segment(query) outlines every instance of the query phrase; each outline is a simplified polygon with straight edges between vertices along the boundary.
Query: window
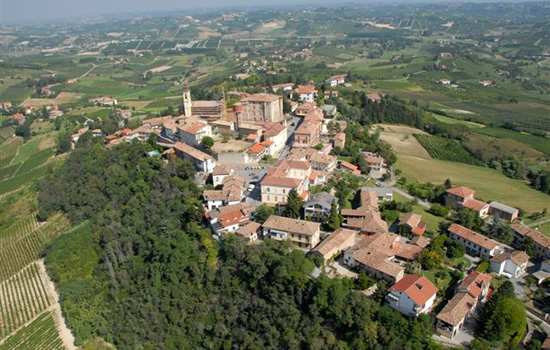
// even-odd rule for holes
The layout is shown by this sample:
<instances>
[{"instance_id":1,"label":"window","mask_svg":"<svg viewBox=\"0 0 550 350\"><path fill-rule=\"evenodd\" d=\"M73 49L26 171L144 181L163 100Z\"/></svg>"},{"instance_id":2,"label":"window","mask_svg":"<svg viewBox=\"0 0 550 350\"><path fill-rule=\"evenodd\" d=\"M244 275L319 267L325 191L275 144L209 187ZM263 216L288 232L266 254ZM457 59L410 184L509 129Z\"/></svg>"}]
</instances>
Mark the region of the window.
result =
<instances>
[{"instance_id":1,"label":"window","mask_svg":"<svg viewBox=\"0 0 550 350\"><path fill-rule=\"evenodd\" d=\"M282 193L285 194L286 194L286 190L284 189L282 189Z\"/></svg>"}]
</instances>

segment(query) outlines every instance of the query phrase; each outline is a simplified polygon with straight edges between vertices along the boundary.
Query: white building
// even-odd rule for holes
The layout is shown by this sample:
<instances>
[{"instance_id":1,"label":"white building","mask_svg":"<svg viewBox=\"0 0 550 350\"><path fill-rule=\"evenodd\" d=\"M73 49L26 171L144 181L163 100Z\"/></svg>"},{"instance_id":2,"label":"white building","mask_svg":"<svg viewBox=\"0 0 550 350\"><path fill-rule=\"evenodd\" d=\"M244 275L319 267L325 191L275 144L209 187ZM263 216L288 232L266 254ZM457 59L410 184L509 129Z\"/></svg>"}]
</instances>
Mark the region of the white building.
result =
<instances>
[{"instance_id":1,"label":"white building","mask_svg":"<svg viewBox=\"0 0 550 350\"><path fill-rule=\"evenodd\" d=\"M194 121L177 127L177 131L176 136L178 140L191 146L198 146L201 142L203 138L207 136L212 138L212 130L210 125L205 122L198 121Z\"/></svg>"},{"instance_id":2,"label":"white building","mask_svg":"<svg viewBox=\"0 0 550 350\"><path fill-rule=\"evenodd\" d=\"M519 251L510 252L502 253L494 257L490 261L490 265L492 270L498 274L510 278L517 278L524 274L528 264L529 256L525 252Z\"/></svg>"},{"instance_id":3,"label":"white building","mask_svg":"<svg viewBox=\"0 0 550 350\"><path fill-rule=\"evenodd\" d=\"M216 162L213 157L199 150L181 142L176 142L171 150L178 156L182 158L190 160L195 166L199 171L206 173L211 173L216 166ZM164 152L169 152L169 150Z\"/></svg>"},{"instance_id":4,"label":"white building","mask_svg":"<svg viewBox=\"0 0 550 350\"><path fill-rule=\"evenodd\" d=\"M386 297L389 306L408 317L415 317L419 315L430 311L436 298L438 289L426 277L415 275L406 275L394 285L388 289L388 293Z\"/></svg>"},{"instance_id":5,"label":"white building","mask_svg":"<svg viewBox=\"0 0 550 350\"><path fill-rule=\"evenodd\" d=\"M452 240L457 240L464 245L468 254L488 258L495 256L503 252L503 247L497 242L476 232L455 223L448 228L449 236Z\"/></svg>"}]
</instances>

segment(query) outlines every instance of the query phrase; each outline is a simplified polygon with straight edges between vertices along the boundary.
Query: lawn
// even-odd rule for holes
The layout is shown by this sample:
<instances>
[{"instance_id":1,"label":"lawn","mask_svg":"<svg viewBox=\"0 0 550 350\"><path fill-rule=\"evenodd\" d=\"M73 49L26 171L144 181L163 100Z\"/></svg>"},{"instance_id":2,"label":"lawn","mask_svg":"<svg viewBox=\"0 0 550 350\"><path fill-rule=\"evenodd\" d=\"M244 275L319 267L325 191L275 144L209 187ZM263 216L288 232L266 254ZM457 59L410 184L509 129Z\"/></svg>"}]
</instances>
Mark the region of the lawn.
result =
<instances>
[{"instance_id":1,"label":"lawn","mask_svg":"<svg viewBox=\"0 0 550 350\"><path fill-rule=\"evenodd\" d=\"M428 212L425 208L418 204L414 204L412 212L422 215L422 221L426 222L428 231L434 232L438 232L440 223L444 221L444 218L436 216ZM393 199L397 202L410 202L410 200L404 197L398 193L393 193Z\"/></svg>"},{"instance_id":2,"label":"lawn","mask_svg":"<svg viewBox=\"0 0 550 350\"><path fill-rule=\"evenodd\" d=\"M479 129L475 129L475 132L491 136L502 138L507 138L515 140L529 145L535 149L546 154L550 154L550 141L544 138L528 134L506 129L500 128L481 128Z\"/></svg>"},{"instance_id":3,"label":"lawn","mask_svg":"<svg viewBox=\"0 0 550 350\"><path fill-rule=\"evenodd\" d=\"M539 212L544 208L550 208L550 203L549 196L541 192L534 190L525 183L519 180L511 179L494 170L489 168L473 166L465 164L422 158L404 154L398 154L398 160L396 164L396 168L401 170L403 174L409 181L414 180L423 183L429 182L434 183L442 183L448 178L456 185L462 185L467 186L477 191L476 197L482 201L495 200L516 207L522 208L528 212Z\"/></svg>"},{"instance_id":4,"label":"lawn","mask_svg":"<svg viewBox=\"0 0 550 350\"><path fill-rule=\"evenodd\" d=\"M429 280L437 287L439 291L446 291L446 290L449 286L452 280L452 278L448 270L441 268L440 270L434 271L422 271L422 273L421 274ZM445 274L441 277L436 277L436 275L440 272L445 272Z\"/></svg>"}]
</instances>

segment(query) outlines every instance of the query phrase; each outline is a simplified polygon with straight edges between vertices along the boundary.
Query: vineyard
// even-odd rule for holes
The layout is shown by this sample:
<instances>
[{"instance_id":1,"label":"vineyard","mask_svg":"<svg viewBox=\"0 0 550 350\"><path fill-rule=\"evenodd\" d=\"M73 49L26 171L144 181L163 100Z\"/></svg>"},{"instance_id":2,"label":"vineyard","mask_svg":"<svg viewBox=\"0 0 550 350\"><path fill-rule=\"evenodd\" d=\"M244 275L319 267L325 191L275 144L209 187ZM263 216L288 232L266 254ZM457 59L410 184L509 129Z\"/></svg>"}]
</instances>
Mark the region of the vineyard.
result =
<instances>
[{"instance_id":1,"label":"vineyard","mask_svg":"<svg viewBox=\"0 0 550 350\"><path fill-rule=\"evenodd\" d=\"M45 312L33 321L27 326L21 329L13 335L8 338L2 343L0 341L0 350L64 350L65 346L59 336L55 322L55 321L51 312Z\"/></svg>"},{"instance_id":2,"label":"vineyard","mask_svg":"<svg viewBox=\"0 0 550 350\"><path fill-rule=\"evenodd\" d=\"M26 226L23 224L17 227L10 227L4 232L0 233L0 241L2 244L0 250L0 260L2 263L0 266L0 281L7 279L35 260L39 258L45 244L69 228L70 224L67 218L59 214L54 216L45 224L33 229L33 225Z\"/></svg>"},{"instance_id":3,"label":"vineyard","mask_svg":"<svg viewBox=\"0 0 550 350\"><path fill-rule=\"evenodd\" d=\"M11 126L7 126L9 127L0 128L0 143L2 143L12 137L15 131L15 127Z\"/></svg>"},{"instance_id":4,"label":"vineyard","mask_svg":"<svg viewBox=\"0 0 550 350\"><path fill-rule=\"evenodd\" d=\"M483 162L474 157L460 145L457 141L437 136L418 134L413 134L418 141L426 150L432 158L442 160L480 166L484 166Z\"/></svg>"},{"instance_id":5,"label":"vineyard","mask_svg":"<svg viewBox=\"0 0 550 350\"><path fill-rule=\"evenodd\" d=\"M51 305L52 301L48 295L47 288L47 283L41 275L37 264L33 263L22 270L8 280L0 284L0 338L5 337L27 322L33 319L45 310Z\"/></svg>"}]
</instances>

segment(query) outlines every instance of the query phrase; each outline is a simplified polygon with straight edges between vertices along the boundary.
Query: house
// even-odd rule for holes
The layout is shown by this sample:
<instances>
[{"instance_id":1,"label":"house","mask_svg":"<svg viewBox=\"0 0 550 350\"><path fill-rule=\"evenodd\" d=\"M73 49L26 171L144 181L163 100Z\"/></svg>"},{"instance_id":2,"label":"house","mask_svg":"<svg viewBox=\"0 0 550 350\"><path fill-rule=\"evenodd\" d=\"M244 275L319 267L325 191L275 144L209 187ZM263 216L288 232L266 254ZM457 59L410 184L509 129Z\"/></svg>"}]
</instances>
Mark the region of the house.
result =
<instances>
[{"instance_id":1,"label":"house","mask_svg":"<svg viewBox=\"0 0 550 350\"><path fill-rule=\"evenodd\" d=\"M20 124L23 124L25 122L26 118L22 113L15 113L9 117L11 121L12 120L15 121Z\"/></svg>"},{"instance_id":2,"label":"house","mask_svg":"<svg viewBox=\"0 0 550 350\"><path fill-rule=\"evenodd\" d=\"M515 208L506 205L495 201L494 201L489 204L489 212L495 219L499 219L505 221L511 222L518 218L519 210Z\"/></svg>"},{"instance_id":3,"label":"house","mask_svg":"<svg viewBox=\"0 0 550 350\"><path fill-rule=\"evenodd\" d=\"M176 120L171 116L163 116L154 118L146 119L145 119L141 121L142 126L146 126L152 129L164 128L165 123L174 123L175 125ZM171 126L173 125L171 124L167 124Z\"/></svg>"},{"instance_id":4,"label":"house","mask_svg":"<svg viewBox=\"0 0 550 350\"><path fill-rule=\"evenodd\" d=\"M346 135L344 132L340 132L336 134L333 139L333 145L335 148L337 147L341 149L343 149L345 146L346 139Z\"/></svg>"},{"instance_id":5,"label":"house","mask_svg":"<svg viewBox=\"0 0 550 350\"><path fill-rule=\"evenodd\" d=\"M440 84L445 85L449 85L453 82L449 79L440 79L439 82Z\"/></svg>"},{"instance_id":6,"label":"house","mask_svg":"<svg viewBox=\"0 0 550 350\"><path fill-rule=\"evenodd\" d=\"M154 129L148 126L144 125L141 126L128 132L128 137L125 139L129 142L135 139L142 141L147 141L152 134L155 137L161 134L161 130L159 129ZM96 135L99 136L103 136L101 132L101 130L98 131L100 132ZM92 134L94 134L94 131L92 131Z\"/></svg>"},{"instance_id":7,"label":"house","mask_svg":"<svg viewBox=\"0 0 550 350\"><path fill-rule=\"evenodd\" d=\"M455 295L436 316L436 333L452 339L463 326L467 319L476 311L478 307L486 302L490 293L490 283L492 279L491 275L486 274L473 270L457 287Z\"/></svg>"},{"instance_id":8,"label":"house","mask_svg":"<svg viewBox=\"0 0 550 350\"><path fill-rule=\"evenodd\" d=\"M247 240L250 243L257 241L259 237L261 234L261 224L251 221L246 224L240 227L235 233L240 236Z\"/></svg>"},{"instance_id":9,"label":"house","mask_svg":"<svg viewBox=\"0 0 550 350\"><path fill-rule=\"evenodd\" d=\"M241 200L244 192L245 181L240 175L234 174L225 177L222 182L222 190L203 190L203 197L206 202L206 205L209 210L223 206L238 204Z\"/></svg>"},{"instance_id":10,"label":"house","mask_svg":"<svg viewBox=\"0 0 550 350\"><path fill-rule=\"evenodd\" d=\"M489 212L489 205L474 198L475 191L467 187L463 186L457 186L446 190L445 197L445 204L450 207L454 209L458 209L467 208L471 209L477 212L481 218L485 218Z\"/></svg>"},{"instance_id":11,"label":"house","mask_svg":"<svg viewBox=\"0 0 550 350\"><path fill-rule=\"evenodd\" d=\"M176 135L177 140L186 144L190 146L196 147L200 145L203 137L212 137L212 131L211 127L208 123L200 121L192 121L176 127L177 130Z\"/></svg>"},{"instance_id":12,"label":"house","mask_svg":"<svg viewBox=\"0 0 550 350\"><path fill-rule=\"evenodd\" d=\"M543 260L550 259L550 237L549 237L538 231L530 228L522 223L514 223L510 225L510 226L514 232L514 245L519 246L525 239L529 238L533 240L534 246L534 257Z\"/></svg>"},{"instance_id":13,"label":"house","mask_svg":"<svg viewBox=\"0 0 550 350\"><path fill-rule=\"evenodd\" d=\"M337 97L339 96L339 92L335 90L324 90L323 94L325 99L326 100L332 97Z\"/></svg>"},{"instance_id":14,"label":"house","mask_svg":"<svg viewBox=\"0 0 550 350\"><path fill-rule=\"evenodd\" d=\"M382 98L381 97L379 93L369 93L367 94L366 95L367 99L369 102L378 103L380 102Z\"/></svg>"},{"instance_id":15,"label":"house","mask_svg":"<svg viewBox=\"0 0 550 350\"><path fill-rule=\"evenodd\" d=\"M479 83L480 84L485 87L490 86L494 83L490 80L480 80Z\"/></svg>"},{"instance_id":16,"label":"house","mask_svg":"<svg viewBox=\"0 0 550 350\"><path fill-rule=\"evenodd\" d=\"M295 112L296 116L304 116L309 112L315 108L316 108L316 102L306 102L308 103L303 103L297 106L296 110Z\"/></svg>"},{"instance_id":17,"label":"house","mask_svg":"<svg viewBox=\"0 0 550 350\"><path fill-rule=\"evenodd\" d=\"M314 152L309 159L311 161L313 169L330 173L336 168L337 162L337 157L326 154L319 152Z\"/></svg>"},{"instance_id":18,"label":"house","mask_svg":"<svg viewBox=\"0 0 550 350\"><path fill-rule=\"evenodd\" d=\"M118 111L120 116L124 119L128 119L132 117L132 111L128 109L121 109Z\"/></svg>"},{"instance_id":19,"label":"house","mask_svg":"<svg viewBox=\"0 0 550 350\"><path fill-rule=\"evenodd\" d=\"M334 196L327 192L320 192L313 195L304 203L303 207L304 215L304 219L309 220L316 222L324 222L329 216L332 208L332 204L335 200Z\"/></svg>"},{"instance_id":20,"label":"house","mask_svg":"<svg viewBox=\"0 0 550 350\"><path fill-rule=\"evenodd\" d=\"M262 203L271 204L284 204L290 191L294 188L302 198L307 199L307 191L309 187L309 178L312 172L312 167L311 163L306 161L280 160L271 167L261 181L261 199Z\"/></svg>"},{"instance_id":21,"label":"house","mask_svg":"<svg viewBox=\"0 0 550 350\"><path fill-rule=\"evenodd\" d=\"M324 260L327 261L334 257L338 255L342 252L352 247L355 243L356 236L356 232L354 231L342 228L339 228L330 234L313 249L312 248L311 254L317 254L323 257Z\"/></svg>"},{"instance_id":22,"label":"house","mask_svg":"<svg viewBox=\"0 0 550 350\"><path fill-rule=\"evenodd\" d=\"M217 207L204 214L206 219L207 219L214 234L221 236L225 235L225 234L237 231L240 227L246 224L250 221L250 209L244 204L239 203L231 205Z\"/></svg>"},{"instance_id":23,"label":"house","mask_svg":"<svg viewBox=\"0 0 550 350\"><path fill-rule=\"evenodd\" d=\"M364 187L360 190L365 191L371 191L375 193L378 200L378 203L381 203L385 201L392 201L393 199L393 189L390 187Z\"/></svg>"},{"instance_id":24,"label":"house","mask_svg":"<svg viewBox=\"0 0 550 350\"><path fill-rule=\"evenodd\" d=\"M276 84L272 86L272 88L273 92L277 92L280 90L284 91L286 93L290 93L292 90L294 86L294 83L285 83L283 84Z\"/></svg>"},{"instance_id":25,"label":"house","mask_svg":"<svg viewBox=\"0 0 550 350\"><path fill-rule=\"evenodd\" d=\"M453 54L449 52L441 52L439 55L440 58L452 58L453 56Z\"/></svg>"},{"instance_id":26,"label":"house","mask_svg":"<svg viewBox=\"0 0 550 350\"><path fill-rule=\"evenodd\" d=\"M416 235L420 236L424 234L426 227L426 223L422 221L422 217L420 214L412 213L408 213L403 216L398 225L399 227L399 232L403 234Z\"/></svg>"},{"instance_id":27,"label":"house","mask_svg":"<svg viewBox=\"0 0 550 350\"><path fill-rule=\"evenodd\" d=\"M357 166L346 161L340 161L340 170L345 171L343 172L348 172L352 173L356 175L360 175L361 173Z\"/></svg>"},{"instance_id":28,"label":"house","mask_svg":"<svg viewBox=\"0 0 550 350\"><path fill-rule=\"evenodd\" d=\"M180 142L177 142L173 145L173 149L176 155L179 157L190 160L195 166L198 171L206 173L211 173L216 166L216 162L212 156L203 152L184 143Z\"/></svg>"},{"instance_id":29,"label":"house","mask_svg":"<svg viewBox=\"0 0 550 350\"><path fill-rule=\"evenodd\" d=\"M222 185L223 181L226 177L231 175L235 173L234 169L231 169L223 165L219 164L213 169L211 176L212 174L212 182L214 187L216 187L220 185Z\"/></svg>"},{"instance_id":30,"label":"house","mask_svg":"<svg viewBox=\"0 0 550 350\"><path fill-rule=\"evenodd\" d=\"M506 277L518 278L525 273L529 259L529 256L525 252L519 251L512 252L508 252L502 253L493 257L490 261L490 265L492 270L499 275L502 275Z\"/></svg>"},{"instance_id":31,"label":"house","mask_svg":"<svg viewBox=\"0 0 550 350\"><path fill-rule=\"evenodd\" d=\"M283 110L283 100L282 96L271 94L260 93L250 95L242 99L237 103L235 105L235 111L238 125L248 122L270 122L279 123L285 121Z\"/></svg>"},{"instance_id":32,"label":"house","mask_svg":"<svg viewBox=\"0 0 550 350\"><path fill-rule=\"evenodd\" d=\"M116 98L105 96L99 96L101 97L92 98L88 100L88 102L96 104L112 106L118 104L118 102Z\"/></svg>"},{"instance_id":33,"label":"house","mask_svg":"<svg viewBox=\"0 0 550 350\"><path fill-rule=\"evenodd\" d=\"M486 237L476 232L466 228L458 224L454 223L448 228L448 234L451 239L457 240L465 246L467 252L472 255L490 258L501 253L503 251L503 247L496 241Z\"/></svg>"},{"instance_id":34,"label":"house","mask_svg":"<svg viewBox=\"0 0 550 350\"><path fill-rule=\"evenodd\" d=\"M359 231L361 233L367 235L372 235L382 233L386 233L388 230L388 224L382 219L378 210L364 208L363 206L357 209L342 209L341 214L344 219L343 227Z\"/></svg>"},{"instance_id":35,"label":"house","mask_svg":"<svg viewBox=\"0 0 550 350\"><path fill-rule=\"evenodd\" d=\"M345 74L341 75L338 75L332 76L329 78L325 80L325 84L330 85L330 87L336 87L336 86L345 84L345 82L347 75Z\"/></svg>"},{"instance_id":36,"label":"house","mask_svg":"<svg viewBox=\"0 0 550 350\"><path fill-rule=\"evenodd\" d=\"M388 289L388 293L385 299L388 303L390 307L400 312L407 317L415 317L430 311L434 303L438 291L437 287L426 278L418 275L409 275L407 274L393 286Z\"/></svg>"},{"instance_id":37,"label":"house","mask_svg":"<svg viewBox=\"0 0 550 350\"><path fill-rule=\"evenodd\" d=\"M369 152L364 152L364 157L371 171L381 172L385 172L385 168L386 166L384 158L379 155L380 154Z\"/></svg>"},{"instance_id":38,"label":"house","mask_svg":"<svg viewBox=\"0 0 550 350\"><path fill-rule=\"evenodd\" d=\"M259 144L254 144L248 149L247 154L249 159L254 162L258 162L264 158L268 153L268 151L265 145Z\"/></svg>"},{"instance_id":39,"label":"house","mask_svg":"<svg viewBox=\"0 0 550 350\"><path fill-rule=\"evenodd\" d=\"M320 224L318 223L272 215L263 223L262 228L264 237L268 237L277 240L290 240L299 247L303 249L310 250L314 248L319 243L320 237Z\"/></svg>"},{"instance_id":40,"label":"house","mask_svg":"<svg viewBox=\"0 0 550 350\"><path fill-rule=\"evenodd\" d=\"M283 124L271 122L262 122L256 124L262 126L262 135L263 141L271 142L269 150L269 154L273 156L278 156L284 149L286 145L288 134L287 127Z\"/></svg>"},{"instance_id":41,"label":"house","mask_svg":"<svg viewBox=\"0 0 550 350\"><path fill-rule=\"evenodd\" d=\"M49 118L54 119L55 119L64 115L64 112L56 108L57 109L53 109L48 112L49 114Z\"/></svg>"},{"instance_id":42,"label":"house","mask_svg":"<svg viewBox=\"0 0 550 350\"><path fill-rule=\"evenodd\" d=\"M317 91L313 85L306 85L302 86L298 86L293 92L299 96L299 101L304 102L315 102L317 98Z\"/></svg>"},{"instance_id":43,"label":"house","mask_svg":"<svg viewBox=\"0 0 550 350\"><path fill-rule=\"evenodd\" d=\"M550 336L547 336L547 337L543 343L541 347L541 350L550 350Z\"/></svg>"}]
</instances>

